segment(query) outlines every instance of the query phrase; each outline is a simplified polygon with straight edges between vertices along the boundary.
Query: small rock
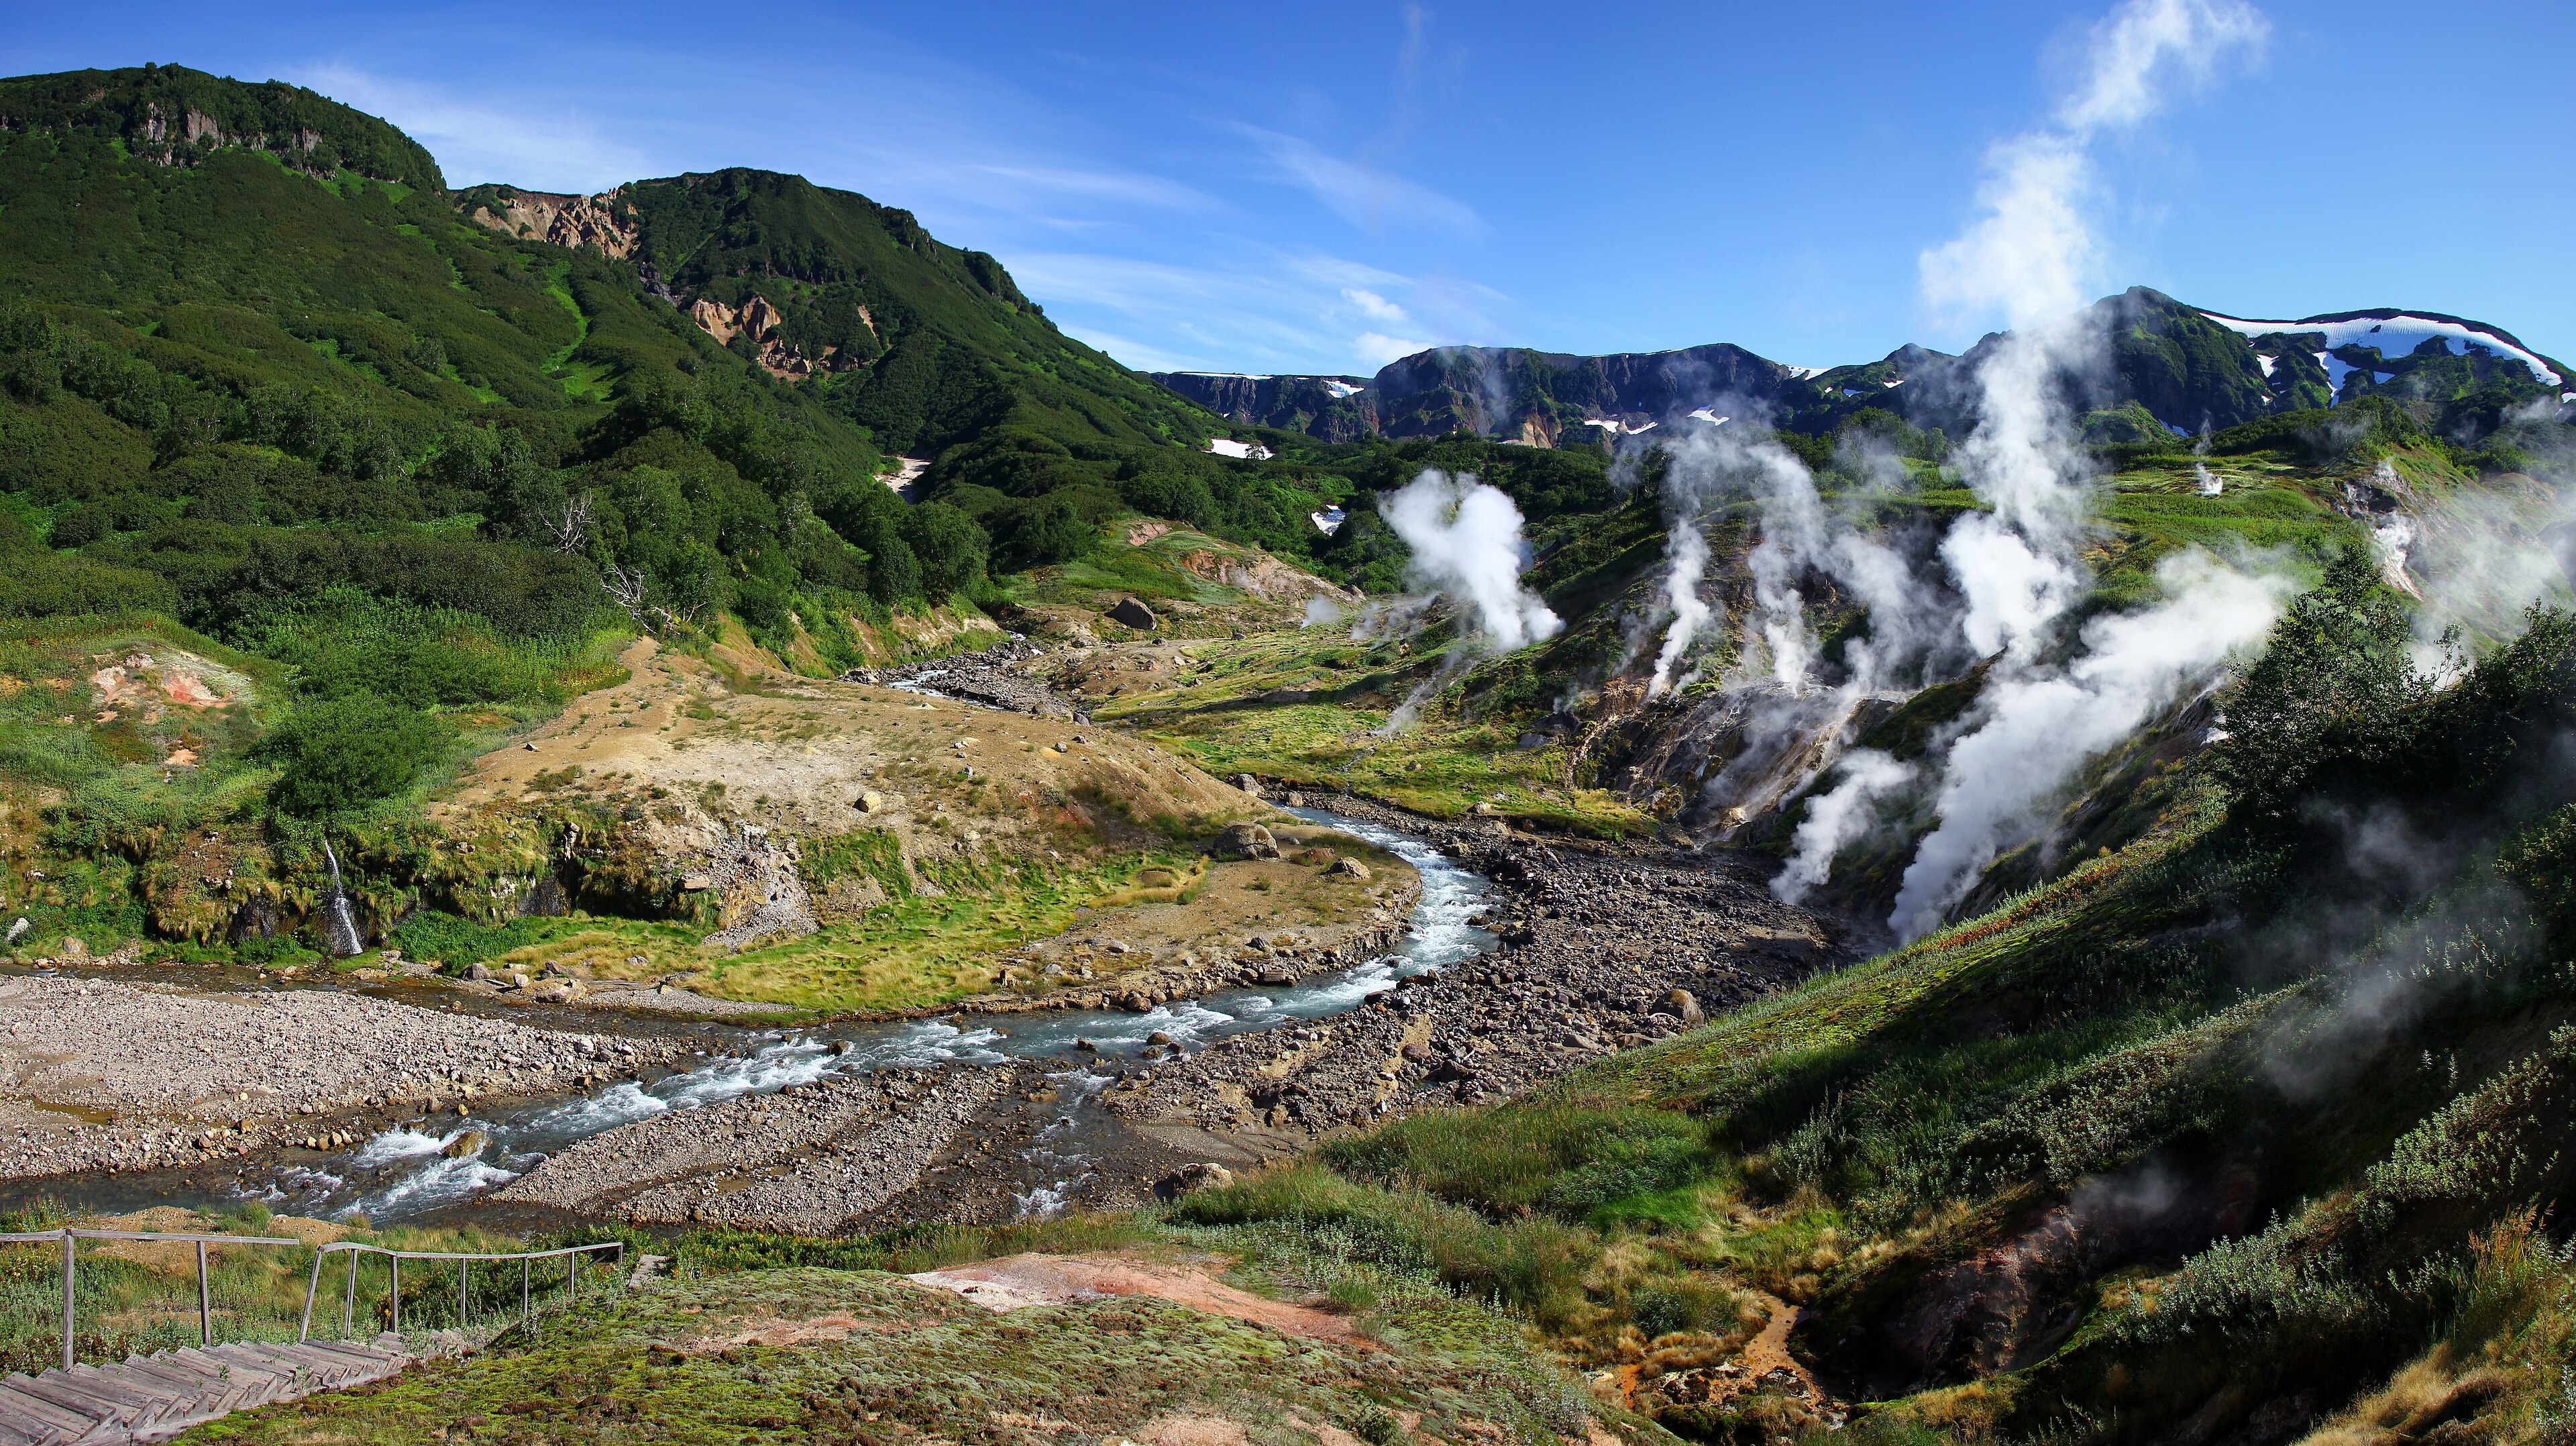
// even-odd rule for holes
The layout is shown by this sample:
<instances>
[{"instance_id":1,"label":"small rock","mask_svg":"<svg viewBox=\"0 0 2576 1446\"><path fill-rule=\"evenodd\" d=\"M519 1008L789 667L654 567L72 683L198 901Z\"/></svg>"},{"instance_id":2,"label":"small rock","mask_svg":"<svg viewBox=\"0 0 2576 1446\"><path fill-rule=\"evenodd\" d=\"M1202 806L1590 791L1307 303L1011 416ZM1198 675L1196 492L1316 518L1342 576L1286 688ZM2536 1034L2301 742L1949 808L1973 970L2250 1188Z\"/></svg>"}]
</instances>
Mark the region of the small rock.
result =
<instances>
[{"instance_id":1,"label":"small rock","mask_svg":"<svg viewBox=\"0 0 2576 1446\"><path fill-rule=\"evenodd\" d=\"M488 1136L481 1130L467 1130L443 1146L440 1152L445 1158L456 1159L470 1158L480 1153L488 1142Z\"/></svg>"},{"instance_id":2,"label":"small rock","mask_svg":"<svg viewBox=\"0 0 2576 1446\"><path fill-rule=\"evenodd\" d=\"M1697 1024L1704 1021L1705 1016L1694 995L1688 990L1675 988L1666 996L1667 1010L1686 1024Z\"/></svg>"},{"instance_id":3,"label":"small rock","mask_svg":"<svg viewBox=\"0 0 2576 1446\"><path fill-rule=\"evenodd\" d=\"M478 981L488 980L492 976L492 972L487 965L480 962L476 962L469 965L465 971L464 977L469 980Z\"/></svg>"},{"instance_id":4,"label":"small rock","mask_svg":"<svg viewBox=\"0 0 2576 1446\"><path fill-rule=\"evenodd\" d=\"M1127 597L1122 599L1105 614L1109 619L1140 631L1152 631L1158 626L1158 620L1153 612L1135 598Z\"/></svg>"},{"instance_id":5,"label":"small rock","mask_svg":"<svg viewBox=\"0 0 2576 1446\"><path fill-rule=\"evenodd\" d=\"M1247 772L1238 775L1235 782L1239 790L1255 798L1263 797L1263 792L1259 780L1253 775Z\"/></svg>"},{"instance_id":6,"label":"small rock","mask_svg":"<svg viewBox=\"0 0 2576 1446\"><path fill-rule=\"evenodd\" d=\"M1305 806L1306 800L1301 792L1292 790L1285 795L1285 805L1294 808Z\"/></svg>"},{"instance_id":7,"label":"small rock","mask_svg":"<svg viewBox=\"0 0 2576 1446\"><path fill-rule=\"evenodd\" d=\"M1172 1037L1165 1031L1158 1030L1149 1034L1146 1043L1153 1046L1163 1046L1173 1043Z\"/></svg>"},{"instance_id":8,"label":"small rock","mask_svg":"<svg viewBox=\"0 0 2576 1446\"><path fill-rule=\"evenodd\" d=\"M1324 870L1329 877L1340 877L1365 882L1371 878L1371 872L1367 865L1356 858L1341 857Z\"/></svg>"},{"instance_id":9,"label":"small rock","mask_svg":"<svg viewBox=\"0 0 2576 1446\"><path fill-rule=\"evenodd\" d=\"M873 791L866 791L855 801L855 805L862 813L873 814L885 811L887 800L883 794Z\"/></svg>"}]
</instances>

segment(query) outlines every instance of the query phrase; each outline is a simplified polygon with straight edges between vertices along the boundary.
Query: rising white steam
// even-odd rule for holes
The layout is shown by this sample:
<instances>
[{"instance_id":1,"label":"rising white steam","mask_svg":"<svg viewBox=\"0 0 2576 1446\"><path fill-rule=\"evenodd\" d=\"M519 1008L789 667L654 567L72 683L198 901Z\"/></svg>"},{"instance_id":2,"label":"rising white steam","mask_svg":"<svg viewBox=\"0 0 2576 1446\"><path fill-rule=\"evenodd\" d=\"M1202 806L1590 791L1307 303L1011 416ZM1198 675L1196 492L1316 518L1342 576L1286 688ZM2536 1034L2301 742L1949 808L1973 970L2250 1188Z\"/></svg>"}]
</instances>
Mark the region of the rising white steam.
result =
<instances>
[{"instance_id":1,"label":"rising white steam","mask_svg":"<svg viewBox=\"0 0 2576 1446\"><path fill-rule=\"evenodd\" d=\"M1676 684L1678 667L1693 640L1709 623L1713 610L1698 594L1710 557L1708 543L1693 519L1684 516L1673 529L1666 586L1667 604L1672 614L1648 688L1648 697L1660 696Z\"/></svg>"},{"instance_id":2,"label":"rising white steam","mask_svg":"<svg viewBox=\"0 0 2576 1446\"><path fill-rule=\"evenodd\" d=\"M1908 939L1932 927L2002 848L2027 836L2041 810L2089 758L2136 728L2180 686L2268 628L2282 584L2217 568L2205 558L2163 570L2170 601L2146 612L2093 623L2074 664L2050 668L2037 661L2090 578L2080 558L2092 467L2074 435L2062 380L2102 365L2101 336L2077 313L2099 250L2085 212L2094 187L2091 148L2100 137L2139 125L2171 99L2204 84L2230 56L2260 48L2269 27L2239 0L2125 0L2093 30L2081 81L2057 110L2052 127L2006 140L1989 150L1979 218L1958 238L1921 256L1922 294L1933 311L1961 320L2000 316L2014 329L1979 350L1977 428L1956 454L1964 478L1988 508L1955 524L1939 550L1968 606L1961 626L1976 653L1999 658L1980 703L1981 726L1950 748L1937 795L1940 823L1909 866L1890 925Z\"/></svg>"},{"instance_id":3,"label":"rising white steam","mask_svg":"<svg viewBox=\"0 0 2576 1446\"><path fill-rule=\"evenodd\" d=\"M2191 683L2267 635L2291 586L2287 578L2241 573L2196 550L2169 558L2157 571L2168 600L2142 612L2104 617L2085 627L2082 654L2066 667L2000 671L1979 701L1979 725L1952 746L1936 799L1939 823L1906 871L1889 925L1906 940L1932 929L2000 852L2035 835L2044 809L2088 760L2136 731Z\"/></svg>"},{"instance_id":4,"label":"rising white steam","mask_svg":"<svg viewBox=\"0 0 2576 1446\"><path fill-rule=\"evenodd\" d=\"M1426 469L1384 504L1385 520L1411 550L1410 577L1416 589L1450 595L1472 607L1478 635L1489 651L1506 652L1555 636L1563 624L1538 596L1521 586L1520 575L1530 555L1522 534L1523 517L1507 494L1466 474L1454 478L1436 469Z\"/></svg>"},{"instance_id":5,"label":"rising white steam","mask_svg":"<svg viewBox=\"0 0 2576 1446\"><path fill-rule=\"evenodd\" d=\"M1848 843L1865 832L1873 803L1911 783L1917 774L1914 766L1875 749L1854 749L1840 759L1842 778L1832 790L1811 800L1793 838L1793 855L1770 887L1775 896L1792 905L1801 902L1828 878L1834 858Z\"/></svg>"}]
</instances>

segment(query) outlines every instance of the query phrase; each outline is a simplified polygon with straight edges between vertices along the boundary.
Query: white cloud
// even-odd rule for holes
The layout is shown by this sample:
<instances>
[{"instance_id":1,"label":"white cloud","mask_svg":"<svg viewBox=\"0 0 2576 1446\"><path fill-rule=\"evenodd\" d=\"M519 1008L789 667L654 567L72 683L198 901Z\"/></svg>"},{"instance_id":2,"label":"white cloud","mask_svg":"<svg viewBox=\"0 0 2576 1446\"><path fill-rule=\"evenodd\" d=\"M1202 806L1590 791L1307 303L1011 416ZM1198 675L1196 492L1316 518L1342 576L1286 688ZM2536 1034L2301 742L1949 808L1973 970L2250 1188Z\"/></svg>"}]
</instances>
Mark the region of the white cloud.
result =
<instances>
[{"instance_id":1,"label":"white cloud","mask_svg":"<svg viewBox=\"0 0 2576 1446\"><path fill-rule=\"evenodd\" d=\"M1351 340L1352 355L1368 363L1372 371L1402 358L1430 349L1434 343L1394 337L1371 331L1362 333Z\"/></svg>"},{"instance_id":2,"label":"white cloud","mask_svg":"<svg viewBox=\"0 0 2576 1446\"><path fill-rule=\"evenodd\" d=\"M1375 292L1366 289L1345 287L1340 293L1343 298L1357 307L1371 319L1399 324L1408 323L1411 319L1404 309Z\"/></svg>"},{"instance_id":3,"label":"white cloud","mask_svg":"<svg viewBox=\"0 0 2576 1446\"><path fill-rule=\"evenodd\" d=\"M1285 178L1305 189L1346 220L1374 231L1387 223L1426 225L1472 238L1484 236L1487 226L1470 206L1413 181L1334 157L1297 138L1244 126L1244 132L1266 151Z\"/></svg>"},{"instance_id":4,"label":"white cloud","mask_svg":"<svg viewBox=\"0 0 2576 1446\"><path fill-rule=\"evenodd\" d=\"M999 178L1021 193L1046 193L1139 206L1195 210L1211 206L1210 198L1190 187L1152 175L1016 164L984 163L962 168L968 171Z\"/></svg>"},{"instance_id":5,"label":"white cloud","mask_svg":"<svg viewBox=\"0 0 2576 1446\"><path fill-rule=\"evenodd\" d=\"M652 163L644 152L611 139L578 113L499 109L483 103L461 101L439 87L389 79L347 66L329 65L289 73L290 80L391 122L431 151L451 186L501 181L534 190L595 193L647 173Z\"/></svg>"}]
</instances>

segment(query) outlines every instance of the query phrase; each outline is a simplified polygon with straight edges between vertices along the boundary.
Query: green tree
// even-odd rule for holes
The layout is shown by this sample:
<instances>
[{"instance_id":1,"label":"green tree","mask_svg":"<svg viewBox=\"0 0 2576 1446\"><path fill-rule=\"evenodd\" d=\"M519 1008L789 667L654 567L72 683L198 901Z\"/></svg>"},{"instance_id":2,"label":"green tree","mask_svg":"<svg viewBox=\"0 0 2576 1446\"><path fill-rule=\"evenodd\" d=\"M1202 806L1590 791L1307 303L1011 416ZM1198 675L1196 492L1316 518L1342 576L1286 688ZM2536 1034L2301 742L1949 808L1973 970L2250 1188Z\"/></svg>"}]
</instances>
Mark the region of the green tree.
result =
<instances>
[{"instance_id":1,"label":"green tree","mask_svg":"<svg viewBox=\"0 0 2576 1446\"><path fill-rule=\"evenodd\" d=\"M2277 816L2289 806L2322 756L2348 759L2391 756L2403 747L2415 706L2429 696L2434 684L2410 660L2411 620L2404 602L2383 583L2368 550L2351 546L2329 563L2319 586L2294 601L2276 627L2268 649L2224 703L2228 741L2215 757L2218 773L2239 795L2240 807L2255 816Z\"/></svg>"}]
</instances>

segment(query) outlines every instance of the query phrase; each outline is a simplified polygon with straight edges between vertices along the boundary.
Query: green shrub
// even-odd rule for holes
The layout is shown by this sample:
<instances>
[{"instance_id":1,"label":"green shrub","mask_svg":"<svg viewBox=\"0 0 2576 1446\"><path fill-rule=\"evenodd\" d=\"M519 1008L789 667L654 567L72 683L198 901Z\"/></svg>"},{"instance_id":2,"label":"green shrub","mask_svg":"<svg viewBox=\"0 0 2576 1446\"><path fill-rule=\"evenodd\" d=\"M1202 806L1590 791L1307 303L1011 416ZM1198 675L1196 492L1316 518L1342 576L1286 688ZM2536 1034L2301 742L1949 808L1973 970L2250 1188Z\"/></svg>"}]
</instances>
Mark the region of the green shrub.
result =
<instances>
[{"instance_id":1,"label":"green shrub","mask_svg":"<svg viewBox=\"0 0 2576 1446\"><path fill-rule=\"evenodd\" d=\"M441 722L419 710L365 692L301 704L261 745L260 753L282 768L269 796L284 813L322 817L345 809L356 809L406 792L429 766L446 753L453 735Z\"/></svg>"}]
</instances>

